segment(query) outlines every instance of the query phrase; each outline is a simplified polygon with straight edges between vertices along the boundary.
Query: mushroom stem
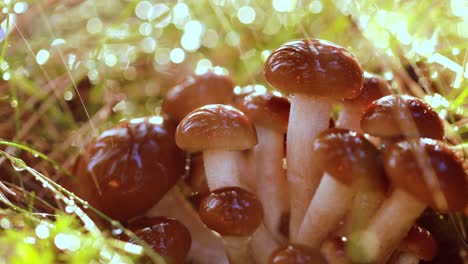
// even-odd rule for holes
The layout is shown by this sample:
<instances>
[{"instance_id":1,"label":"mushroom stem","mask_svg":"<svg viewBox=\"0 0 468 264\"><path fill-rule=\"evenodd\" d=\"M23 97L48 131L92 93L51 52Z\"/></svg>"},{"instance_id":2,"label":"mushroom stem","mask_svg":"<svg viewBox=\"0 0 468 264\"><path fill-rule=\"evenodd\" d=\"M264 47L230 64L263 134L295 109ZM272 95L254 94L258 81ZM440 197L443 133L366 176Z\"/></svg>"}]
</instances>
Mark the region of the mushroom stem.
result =
<instances>
[{"instance_id":1,"label":"mushroom stem","mask_svg":"<svg viewBox=\"0 0 468 264\"><path fill-rule=\"evenodd\" d=\"M251 236L224 236L223 238L225 250L229 260L229 264L254 264L254 263L250 246Z\"/></svg>"},{"instance_id":2,"label":"mushroom stem","mask_svg":"<svg viewBox=\"0 0 468 264\"><path fill-rule=\"evenodd\" d=\"M256 166L257 194L264 208L264 221L267 228L275 237L280 238L282 237L279 230L281 215L289 211L289 205L287 183L285 172L283 168L283 160L285 152L284 143L284 134L260 125L256 127L258 139L258 144L254 147Z\"/></svg>"},{"instance_id":3,"label":"mushroom stem","mask_svg":"<svg viewBox=\"0 0 468 264\"><path fill-rule=\"evenodd\" d=\"M360 230L366 228L369 222L375 214L386 197L385 194L386 189L379 187L365 187L357 190L353 198L353 200L345 218L345 230L346 234L351 234Z\"/></svg>"},{"instance_id":4,"label":"mushroom stem","mask_svg":"<svg viewBox=\"0 0 468 264\"><path fill-rule=\"evenodd\" d=\"M255 163L254 153L253 149L248 149L240 152L239 165L238 163L239 168L240 174L239 173L240 182L248 187L247 190L256 190L256 178L255 174L256 162Z\"/></svg>"},{"instance_id":5,"label":"mushroom stem","mask_svg":"<svg viewBox=\"0 0 468 264\"><path fill-rule=\"evenodd\" d=\"M369 225L360 235L359 249L362 250L366 259L373 263L385 263L391 255L394 250L397 249L400 242L405 236L415 221L427 206L425 204L415 199L411 195L400 189L395 189L387 200L385 200L380 208L376 213Z\"/></svg>"},{"instance_id":6,"label":"mushroom stem","mask_svg":"<svg viewBox=\"0 0 468 264\"><path fill-rule=\"evenodd\" d=\"M204 150L203 155L204 163L208 186L210 190L215 190L223 187L230 186L235 186L242 187L249 190L245 184L241 184L240 177L240 173L239 166L241 158L241 153L238 151L214 150Z\"/></svg>"},{"instance_id":7,"label":"mushroom stem","mask_svg":"<svg viewBox=\"0 0 468 264\"><path fill-rule=\"evenodd\" d=\"M347 105L344 105L340 113L336 122L336 127L339 127L348 129L359 133L362 134L362 130L360 124L362 113L359 108Z\"/></svg>"},{"instance_id":8,"label":"mushroom stem","mask_svg":"<svg viewBox=\"0 0 468 264\"><path fill-rule=\"evenodd\" d=\"M274 236L265 226L264 224L261 224L255 232L252 237L251 242L252 253L256 263L268 263L269 258L274 251L282 245Z\"/></svg>"},{"instance_id":9,"label":"mushroom stem","mask_svg":"<svg viewBox=\"0 0 468 264\"><path fill-rule=\"evenodd\" d=\"M316 193L312 199L299 230L297 237L294 238L293 243L303 244L319 250L322 243L338 224L341 219L343 218L351 204L354 193L354 189L345 184L342 183L326 173L325 172Z\"/></svg>"},{"instance_id":10,"label":"mushroom stem","mask_svg":"<svg viewBox=\"0 0 468 264\"><path fill-rule=\"evenodd\" d=\"M290 237L296 236L308 206L313 196L320 181L321 176L312 159L312 149L313 141L319 133L328 128L331 109L331 104L328 98L320 97L316 97L296 94L291 97L291 105L287 136L287 177L289 185L290 206L291 210L290 215Z\"/></svg>"}]
</instances>

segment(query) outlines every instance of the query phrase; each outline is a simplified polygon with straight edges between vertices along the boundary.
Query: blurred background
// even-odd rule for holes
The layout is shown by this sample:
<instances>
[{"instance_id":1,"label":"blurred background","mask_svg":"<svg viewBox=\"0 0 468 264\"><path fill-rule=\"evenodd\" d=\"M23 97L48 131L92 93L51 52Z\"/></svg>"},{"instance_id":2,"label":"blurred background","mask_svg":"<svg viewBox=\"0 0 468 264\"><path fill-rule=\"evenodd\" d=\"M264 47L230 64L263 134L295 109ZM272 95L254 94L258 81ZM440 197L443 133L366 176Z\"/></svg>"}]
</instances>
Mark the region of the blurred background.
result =
<instances>
[{"instance_id":1,"label":"blurred background","mask_svg":"<svg viewBox=\"0 0 468 264\"><path fill-rule=\"evenodd\" d=\"M184 1L94 0L1 0L0 5L0 147L4 154L0 158L0 177L4 183L2 198L8 208L19 206L15 210L32 208L30 195L46 200L64 199L56 195L64 191L44 188L34 180L43 176L59 182L64 170L72 165L77 153L89 139L111 125L125 119L159 113L161 100L167 90L191 75L204 73L209 70L231 76L238 86L257 84L270 88L263 78L263 63L272 51L287 41L308 37L325 39L345 47L355 55L367 71L381 74L389 81L396 92L408 93L422 98L436 109L446 123L447 140L466 156L468 137L467 97L468 93L468 0L424 1L395 0L389 1L311 0L214 0ZM463 219L458 219L462 235L466 240ZM27 165L19 164L15 157L21 158ZM30 167L40 175L31 173ZM58 205L49 205L53 210Z\"/></svg>"}]
</instances>

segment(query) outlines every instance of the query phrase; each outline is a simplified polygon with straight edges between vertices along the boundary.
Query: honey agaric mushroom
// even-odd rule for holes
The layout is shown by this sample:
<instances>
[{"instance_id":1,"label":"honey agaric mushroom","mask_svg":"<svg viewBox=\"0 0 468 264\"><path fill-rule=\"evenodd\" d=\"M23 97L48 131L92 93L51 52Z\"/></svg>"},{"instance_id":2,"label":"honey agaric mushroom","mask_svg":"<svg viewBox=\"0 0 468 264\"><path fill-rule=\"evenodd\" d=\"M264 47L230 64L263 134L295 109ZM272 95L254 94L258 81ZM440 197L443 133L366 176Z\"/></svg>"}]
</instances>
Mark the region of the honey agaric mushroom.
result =
<instances>
[{"instance_id":1,"label":"honey agaric mushroom","mask_svg":"<svg viewBox=\"0 0 468 264\"><path fill-rule=\"evenodd\" d=\"M402 241L400 245L398 250L400 251L394 264L400 264L419 263L420 260L431 261L437 254L438 249L437 244L434 238L430 232L422 227L418 225L413 225L408 233Z\"/></svg>"},{"instance_id":2,"label":"honey agaric mushroom","mask_svg":"<svg viewBox=\"0 0 468 264\"><path fill-rule=\"evenodd\" d=\"M234 93L233 91L234 85L231 79L227 76L219 75L212 72L207 72L207 73L188 78L187 80L171 89L166 95L164 100L161 105L162 112L178 123L188 114L195 109L208 104L228 104L234 99Z\"/></svg>"},{"instance_id":3,"label":"honey agaric mushroom","mask_svg":"<svg viewBox=\"0 0 468 264\"><path fill-rule=\"evenodd\" d=\"M230 106L218 104L204 106L193 111L182 120L177 127L176 136L176 144L181 148L190 152L203 152L203 156L208 186L212 190L228 186L236 186L245 187L246 185L241 183L239 173L240 173L239 162L241 151L252 148L257 142L257 137L255 129L248 117L236 108Z\"/></svg>"},{"instance_id":4,"label":"honey agaric mushroom","mask_svg":"<svg viewBox=\"0 0 468 264\"><path fill-rule=\"evenodd\" d=\"M351 99L344 99L342 103L343 107L339 114L338 118L336 122L338 127L349 129L357 132L362 133L360 122L362 115L367 106L376 100L392 93L389 84L381 77L364 71L364 77L363 88L361 93L358 97Z\"/></svg>"},{"instance_id":5,"label":"honey agaric mushroom","mask_svg":"<svg viewBox=\"0 0 468 264\"><path fill-rule=\"evenodd\" d=\"M443 124L437 113L427 104L418 98L406 95L388 95L375 101L368 106L361 118L361 127L364 132L374 136L393 139L398 139L402 137L411 138L417 138L422 137L442 140L444 136L444 129Z\"/></svg>"},{"instance_id":6,"label":"honey agaric mushroom","mask_svg":"<svg viewBox=\"0 0 468 264\"><path fill-rule=\"evenodd\" d=\"M135 219L129 222L128 228L134 232L137 237L138 237L150 245L153 250L165 257L168 263L179 264L183 264L191 246L191 236L189 230L181 223L175 219L166 217L144 217ZM138 242L133 239L128 240L133 243Z\"/></svg>"},{"instance_id":7,"label":"honey agaric mushroom","mask_svg":"<svg viewBox=\"0 0 468 264\"><path fill-rule=\"evenodd\" d=\"M249 246L251 236L260 225L263 219L263 209L261 204L255 195L239 187L225 187L211 192L202 202L199 209L200 218L204 222L206 226L223 236L225 247L230 263L235 264L248 264L253 263L253 257L250 251Z\"/></svg>"},{"instance_id":8,"label":"honey agaric mushroom","mask_svg":"<svg viewBox=\"0 0 468 264\"><path fill-rule=\"evenodd\" d=\"M334 128L325 131L318 135L314 142L313 147L314 161L323 173L323 177L315 194L311 201L300 228L297 236L292 242L303 244L319 250L322 243L336 227L351 206L355 193L371 182L375 182L379 183L384 181L383 170L379 157L379 152L377 148L362 135L360 135L346 129Z\"/></svg>"},{"instance_id":9,"label":"honey agaric mushroom","mask_svg":"<svg viewBox=\"0 0 468 264\"><path fill-rule=\"evenodd\" d=\"M258 138L258 143L254 148L254 156L256 172L256 194L262 203L264 210L264 219L266 227L277 237L282 237L279 231L281 216L289 212L289 203L286 174L283 168L283 159L285 156L285 136L287 128L290 104L287 98L283 97L280 93L265 92L255 92L247 95L239 106L239 109L246 114L255 125Z\"/></svg>"},{"instance_id":10,"label":"honey agaric mushroom","mask_svg":"<svg viewBox=\"0 0 468 264\"><path fill-rule=\"evenodd\" d=\"M318 250L301 245L290 244L286 246L279 248L273 252L269 259L268 264L326 264L327 262Z\"/></svg>"},{"instance_id":11,"label":"honey agaric mushroom","mask_svg":"<svg viewBox=\"0 0 468 264\"><path fill-rule=\"evenodd\" d=\"M287 137L287 175L289 184L291 209L290 220L290 237L296 236L303 217L320 181L320 174L314 169L315 163L311 162L312 152L312 143L317 134L328 128L332 104L339 99L357 97L362 89L363 79L363 72L356 58L345 49L330 42L316 39L304 39L286 43L271 53L265 64L265 78L273 86L285 94L290 94L291 106Z\"/></svg>"},{"instance_id":12,"label":"honey agaric mushroom","mask_svg":"<svg viewBox=\"0 0 468 264\"><path fill-rule=\"evenodd\" d=\"M165 216L177 219L189 229L192 239L191 247L188 255L186 259L188 263L219 263L225 264L229 262L224 251L224 247L223 242L220 237L215 234L203 224L195 208L189 202L179 188L172 188L157 204L146 213L146 217L150 217Z\"/></svg>"},{"instance_id":13,"label":"honey agaric mushroom","mask_svg":"<svg viewBox=\"0 0 468 264\"><path fill-rule=\"evenodd\" d=\"M86 146L85 150L76 161L73 171L76 178L72 178L71 188L77 195L86 200L94 207L116 220L124 221L143 214L162 198L165 193L172 187L185 172L185 156L183 151L176 146L174 137L175 127L172 123L157 116L148 118L140 118L121 123L105 131Z\"/></svg>"},{"instance_id":14,"label":"honey agaric mushroom","mask_svg":"<svg viewBox=\"0 0 468 264\"><path fill-rule=\"evenodd\" d=\"M384 263L410 229L417 218L428 205L442 212L452 212L462 210L467 203L467 176L460 159L453 151L442 143L431 139L423 138L409 141L402 141L391 145L384 150L384 165L387 175L394 186L394 189L389 198L384 202L362 234L361 248L367 261L374 263Z\"/></svg>"}]
</instances>

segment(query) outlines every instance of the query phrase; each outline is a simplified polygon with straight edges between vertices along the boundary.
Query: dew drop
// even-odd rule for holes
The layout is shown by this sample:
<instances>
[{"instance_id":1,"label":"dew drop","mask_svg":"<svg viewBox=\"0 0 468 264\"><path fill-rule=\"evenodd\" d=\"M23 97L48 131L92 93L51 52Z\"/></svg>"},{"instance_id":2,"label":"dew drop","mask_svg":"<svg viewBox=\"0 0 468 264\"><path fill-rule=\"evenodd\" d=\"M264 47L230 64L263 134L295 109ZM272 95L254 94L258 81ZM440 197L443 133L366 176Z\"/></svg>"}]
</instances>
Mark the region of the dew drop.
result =
<instances>
[{"instance_id":1,"label":"dew drop","mask_svg":"<svg viewBox=\"0 0 468 264\"><path fill-rule=\"evenodd\" d=\"M13 168L17 171L24 171L27 167L26 163L22 160L17 158L11 158L11 164Z\"/></svg>"},{"instance_id":2,"label":"dew drop","mask_svg":"<svg viewBox=\"0 0 468 264\"><path fill-rule=\"evenodd\" d=\"M76 206L71 206L69 205L65 207L65 211L70 214L74 212L76 210Z\"/></svg>"},{"instance_id":3,"label":"dew drop","mask_svg":"<svg viewBox=\"0 0 468 264\"><path fill-rule=\"evenodd\" d=\"M123 231L122 229L113 229L112 232L113 235L116 236L120 235L124 232Z\"/></svg>"}]
</instances>

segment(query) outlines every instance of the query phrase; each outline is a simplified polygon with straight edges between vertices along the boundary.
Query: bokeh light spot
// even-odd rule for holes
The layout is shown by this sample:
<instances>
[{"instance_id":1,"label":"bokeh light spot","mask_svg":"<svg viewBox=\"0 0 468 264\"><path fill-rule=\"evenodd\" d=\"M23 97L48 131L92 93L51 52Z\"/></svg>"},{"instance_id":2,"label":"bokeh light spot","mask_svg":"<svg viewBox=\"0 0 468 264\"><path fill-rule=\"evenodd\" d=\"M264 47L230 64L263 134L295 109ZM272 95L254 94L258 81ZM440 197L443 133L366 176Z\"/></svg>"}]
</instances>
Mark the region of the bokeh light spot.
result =
<instances>
[{"instance_id":1,"label":"bokeh light spot","mask_svg":"<svg viewBox=\"0 0 468 264\"><path fill-rule=\"evenodd\" d=\"M252 7L248 6L242 6L242 7L238 9L237 16L240 22L244 24L250 24L254 22L256 16L256 12L255 11Z\"/></svg>"},{"instance_id":2,"label":"bokeh light spot","mask_svg":"<svg viewBox=\"0 0 468 264\"><path fill-rule=\"evenodd\" d=\"M40 65L41 65L45 64L48 60L50 56L50 55L49 51L42 49L37 53L36 58L36 62Z\"/></svg>"},{"instance_id":3,"label":"bokeh light spot","mask_svg":"<svg viewBox=\"0 0 468 264\"><path fill-rule=\"evenodd\" d=\"M183 62L185 59L185 53L182 49L178 48L174 48L170 53L170 60L174 63L178 64Z\"/></svg>"},{"instance_id":4,"label":"bokeh light spot","mask_svg":"<svg viewBox=\"0 0 468 264\"><path fill-rule=\"evenodd\" d=\"M279 12L289 12L293 11L296 5L296 1L294 0L273 0L272 4L274 9Z\"/></svg>"}]
</instances>

